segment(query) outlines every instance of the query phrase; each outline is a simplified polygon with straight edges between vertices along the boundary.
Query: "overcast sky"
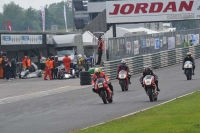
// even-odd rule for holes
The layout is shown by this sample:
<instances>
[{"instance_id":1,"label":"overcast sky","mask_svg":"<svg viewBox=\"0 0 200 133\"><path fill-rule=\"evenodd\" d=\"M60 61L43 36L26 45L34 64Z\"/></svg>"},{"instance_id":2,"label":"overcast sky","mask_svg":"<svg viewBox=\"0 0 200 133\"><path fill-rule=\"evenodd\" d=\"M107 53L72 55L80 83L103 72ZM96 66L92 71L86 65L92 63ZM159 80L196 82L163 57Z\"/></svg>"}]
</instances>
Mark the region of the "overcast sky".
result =
<instances>
[{"instance_id":1,"label":"overcast sky","mask_svg":"<svg viewBox=\"0 0 200 133\"><path fill-rule=\"evenodd\" d=\"M20 6L25 9L29 8L30 6L38 10L40 10L40 6L45 6L47 3L48 5L52 3L57 3L62 1L66 1L64 0L0 0L0 12L3 12L3 9L2 8L4 4L7 4L11 2L12 1L13 1Z\"/></svg>"}]
</instances>

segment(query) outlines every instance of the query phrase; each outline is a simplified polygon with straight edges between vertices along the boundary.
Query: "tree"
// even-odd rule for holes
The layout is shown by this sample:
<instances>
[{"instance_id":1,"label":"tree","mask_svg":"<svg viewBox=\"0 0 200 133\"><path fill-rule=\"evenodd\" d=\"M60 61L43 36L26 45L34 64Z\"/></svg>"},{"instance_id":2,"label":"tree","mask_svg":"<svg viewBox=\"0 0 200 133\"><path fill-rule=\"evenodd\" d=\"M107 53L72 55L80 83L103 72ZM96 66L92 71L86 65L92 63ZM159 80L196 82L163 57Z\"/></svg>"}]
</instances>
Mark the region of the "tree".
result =
<instances>
[{"instance_id":1,"label":"tree","mask_svg":"<svg viewBox=\"0 0 200 133\"><path fill-rule=\"evenodd\" d=\"M0 14L0 30L6 30L4 24L3 14L1 12Z\"/></svg>"},{"instance_id":2,"label":"tree","mask_svg":"<svg viewBox=\"0 0 200 133\"><path fill-rule=\"evenodd\" d=\"M25 21L23 20L24 12L23 8L18 5L17 5L13 2L8 3L10 4L4 4L3 8L3 12L4 20L9 21L11 22L12 28L12 29L16 31L20 31L21 30L23 26Z\"/></svg>"}]
</instances>

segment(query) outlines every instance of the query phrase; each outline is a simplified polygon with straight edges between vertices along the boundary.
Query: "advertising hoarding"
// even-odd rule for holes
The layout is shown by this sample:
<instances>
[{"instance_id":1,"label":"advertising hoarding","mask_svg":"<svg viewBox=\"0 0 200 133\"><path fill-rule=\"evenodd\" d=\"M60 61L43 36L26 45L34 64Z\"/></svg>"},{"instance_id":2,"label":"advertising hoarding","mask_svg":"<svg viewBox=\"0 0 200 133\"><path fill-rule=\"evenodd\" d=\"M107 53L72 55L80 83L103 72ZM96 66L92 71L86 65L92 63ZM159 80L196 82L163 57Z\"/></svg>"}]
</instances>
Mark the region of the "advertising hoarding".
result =
<instances>
[{"instance_id":1,"label":"advertising hoarding","mask_svg":"<svg viewBox=\"0 0 200 133\"><path fill-rule=\"evenodd\" d=\"M13 35L5 34L1 34L1 45L16 45L31 44L42 44L42 35L15 35L11 34Z\"/></svg>"},{"instance_id":2,"label":"advertising hoarding","mask_svg":"<svg viewBox=\"0 0 200 133\"><path fill-rule=\"evenodd\" d=\"M200 1L198 0L172 0L174 1L168 0L162 0L164 1L156 0L150 0L143 2L140 1L142 0L130 0L128 1L106 1L106 15L107 23L122 23L141 22L145 22L166 21L176 20L195 19L200 19Z\"/></svg>"}]
</instances>

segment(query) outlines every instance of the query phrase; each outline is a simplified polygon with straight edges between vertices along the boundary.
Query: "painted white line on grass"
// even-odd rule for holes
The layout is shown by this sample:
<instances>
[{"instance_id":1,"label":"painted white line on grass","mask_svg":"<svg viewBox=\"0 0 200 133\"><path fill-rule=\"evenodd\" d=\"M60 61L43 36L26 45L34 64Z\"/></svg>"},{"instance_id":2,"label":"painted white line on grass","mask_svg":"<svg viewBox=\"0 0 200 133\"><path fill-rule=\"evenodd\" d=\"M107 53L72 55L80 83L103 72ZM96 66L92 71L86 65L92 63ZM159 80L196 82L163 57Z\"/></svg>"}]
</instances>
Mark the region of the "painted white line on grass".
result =
<instances>
[{"instance_id":1,"label":"painted white line on grass","mask_svg":"<svg viewBox=\"0 0 200 133\"><path fill-rule=\"evenodd\" d=\"M190 95L196 92L200 91L199 89L198 91L192 92L178 97L170 100L162 103L148 108L138 111L132 113L119 117L112 120L111 120L104 122L91 126L81 129L82 130L83 130L94 127L100 125L105 124L105 123L120 119L128 116L134 115L134 114L142 112L150 109L156 107L170 102L183 97Z\"/></svg>"}]
</instances>

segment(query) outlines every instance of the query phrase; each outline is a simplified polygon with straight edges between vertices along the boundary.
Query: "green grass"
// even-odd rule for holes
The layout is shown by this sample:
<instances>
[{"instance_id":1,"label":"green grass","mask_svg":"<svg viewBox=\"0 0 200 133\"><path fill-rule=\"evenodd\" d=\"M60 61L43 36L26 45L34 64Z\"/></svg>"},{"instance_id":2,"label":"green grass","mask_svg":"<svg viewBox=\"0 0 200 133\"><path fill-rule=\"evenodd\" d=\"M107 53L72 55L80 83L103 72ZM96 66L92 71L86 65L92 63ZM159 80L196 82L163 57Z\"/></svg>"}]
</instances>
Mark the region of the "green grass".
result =
<instances>
[{"instance_id":1,"label":"green grass","mask_svg":"<svg viewBox=\"0 0 200 133\"><path fill-rule=\"evenodd\" d=\"M173 101L160 106L155 107L151 109L135 114L124 118L108 122L102 125L97 126L89 128L84 130L77 131L74 133L200 133L200 91L199 91L190 95L177 99Z\"/></svg>"}]
</instances>

